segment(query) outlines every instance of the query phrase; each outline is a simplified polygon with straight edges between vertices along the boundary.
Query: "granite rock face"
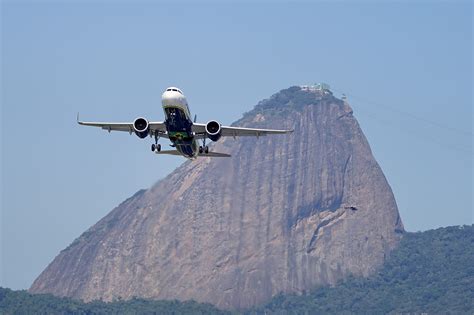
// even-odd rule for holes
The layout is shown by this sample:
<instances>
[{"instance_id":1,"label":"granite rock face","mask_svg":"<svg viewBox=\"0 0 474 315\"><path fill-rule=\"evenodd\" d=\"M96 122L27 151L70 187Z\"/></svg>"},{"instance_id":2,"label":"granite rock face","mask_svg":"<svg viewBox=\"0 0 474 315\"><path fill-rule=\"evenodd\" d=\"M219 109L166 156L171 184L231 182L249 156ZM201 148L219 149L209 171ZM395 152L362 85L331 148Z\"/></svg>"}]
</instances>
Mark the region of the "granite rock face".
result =
<instances>
[{"instance_id":1,"label":"granite rock face","mask_svg":"<svg viewBox=\"0 0 474 315\"><path fill-rule=\"evenodd\" d=\"M47 293L89 300L140 297L208 302L227 309L240 309L262 303L281 292L303 292L317 285L330 285L350 275L368 276L378 268L402 236L403 228L392 191L374 157L349 105L327 93L305 91L298 87L290 87L261 102L234 125L294 129L294 133L256 138L222 139L213 146L213 150L233 154L232 158L204 158L186 162L174 172L147 190L140 191L117 207L60 253L33 283L30 292Z\"/></svg>"}]
</instances>

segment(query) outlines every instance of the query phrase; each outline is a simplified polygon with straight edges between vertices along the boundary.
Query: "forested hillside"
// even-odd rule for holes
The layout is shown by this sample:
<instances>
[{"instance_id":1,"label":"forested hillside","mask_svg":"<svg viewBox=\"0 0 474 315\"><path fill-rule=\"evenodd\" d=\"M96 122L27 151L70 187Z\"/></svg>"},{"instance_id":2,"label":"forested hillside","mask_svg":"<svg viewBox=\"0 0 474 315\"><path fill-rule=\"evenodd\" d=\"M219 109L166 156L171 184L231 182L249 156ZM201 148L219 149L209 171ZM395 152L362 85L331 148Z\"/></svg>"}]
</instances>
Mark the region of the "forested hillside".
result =
<instances>
[{"instance_id":1,"label":"forested hillside","mask_svg":"<svg viewBox=\"0 0 474 315\"><path fill-rule=\"evenodd\" d=\"M315 289L307 295L281 295L272 299L270 303L248 313L267 314L275 313L282 314L349 313L366 314L370 313L381 314L394 313L461 314L474 314L474 226L469 226L441 228L422 232L405 234L398 249L394 251L378 274L368 279L352 278L332 288L323 287Z\"/></svg>"},{"instance_id":2,"label":"forested hillside","mask_svg":"<svg viewBox=\"0 0 474 315\"><path fill-rule=\"evenodd\" d=\"M9 289L0 288L0 314L59 314L137 314L229 314L220 310L209 304L203 304L192 301L185 302L173 301L156 301L141 299L134 299L126 301L120 300L108 303L97 301L86 303L69 298L62 298L47 294L31 294L26 291L13 291Z\"/></svg>"}]
</instances>

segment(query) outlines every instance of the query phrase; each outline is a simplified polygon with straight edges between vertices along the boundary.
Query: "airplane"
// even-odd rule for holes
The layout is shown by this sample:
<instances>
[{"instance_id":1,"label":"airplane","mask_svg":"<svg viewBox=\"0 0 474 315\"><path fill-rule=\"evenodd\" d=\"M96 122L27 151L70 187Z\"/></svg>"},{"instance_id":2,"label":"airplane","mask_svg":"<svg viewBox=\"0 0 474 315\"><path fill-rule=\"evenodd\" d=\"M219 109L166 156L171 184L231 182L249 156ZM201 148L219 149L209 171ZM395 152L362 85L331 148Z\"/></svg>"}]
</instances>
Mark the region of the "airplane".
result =
<instances>
[{"instance_id":1,"label":"airplane","mask_svg":"<svg viewBox=\"0 0 474 315\"><path fill-rule=\"evenodd\" d=\"M200 123L196 123L196 115L192 121L186 97L180 89L176 87L169 87L162 93L162 106L165 116L165 120L161 122L153 122L141 117L136 118L133 122L87 122L79 120L79 113L77 117L77 123L81 125L99 127L108 131L123 131L136 134L139 138L143 139L149 136L155 138L155 143L151 145L151 150L156 154L179 155L192 160L200 156L209 157L230 157L231 155L225 153L211 152L206 144L206 138L216 142L222 137L231 136L235 138L241 136L265 136L269 134L284 134L293 132L293 130L285 130L263 129L223 126L217 120L212 120L204 124ZM175 150L161 150L161 146L158 142L160 138L168 138L172 143L170 146L175 148ZM199 139L203 141L202 145L199 144Z\"/></svg>"}]
</instances>

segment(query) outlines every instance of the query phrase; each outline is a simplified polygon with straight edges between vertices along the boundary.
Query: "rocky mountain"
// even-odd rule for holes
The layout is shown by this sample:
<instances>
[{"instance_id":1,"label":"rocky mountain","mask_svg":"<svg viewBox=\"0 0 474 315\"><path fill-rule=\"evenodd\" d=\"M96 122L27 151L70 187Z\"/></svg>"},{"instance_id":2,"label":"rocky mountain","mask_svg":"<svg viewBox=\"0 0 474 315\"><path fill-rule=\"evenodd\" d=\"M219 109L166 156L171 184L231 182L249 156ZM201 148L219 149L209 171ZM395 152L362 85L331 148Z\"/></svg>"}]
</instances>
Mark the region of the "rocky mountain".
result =
<instances>
[{"instance_id":1,"label":"rocky mountain","mask_svg":"<svg viewBox=\"0 0 474 315\"><path fill-rule=\"evenodd\" d=\"M261 102L234 125L270 128L280 127L296 130L292 134L256 138L221 139L212 149L232 154L232 158L205 158L187 162L148 190L140 191L117 207L60 253L35 281L30 289L31 293L47 293L89 300L139 297L162 299L197 300L228 309L240 309L263 303L280 292L302 293L318 285L331 284L351 275L369 276L383 263L390 251L396 247L404 231L392 192L348 104L334 97L330 92L290 87Z\"/></svg>"}]
</instances>

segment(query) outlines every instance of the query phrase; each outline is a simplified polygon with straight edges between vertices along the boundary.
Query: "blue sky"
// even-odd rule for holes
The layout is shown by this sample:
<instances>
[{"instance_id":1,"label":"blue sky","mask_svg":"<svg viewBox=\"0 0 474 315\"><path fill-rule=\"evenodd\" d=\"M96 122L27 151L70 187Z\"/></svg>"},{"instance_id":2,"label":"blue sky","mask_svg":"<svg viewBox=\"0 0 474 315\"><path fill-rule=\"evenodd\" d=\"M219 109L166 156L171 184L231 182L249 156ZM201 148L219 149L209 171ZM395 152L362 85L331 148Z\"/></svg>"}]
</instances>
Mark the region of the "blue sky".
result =
<instances>
[{"instance_id":1,"label":"blue sky","mask_svg":"<svg viewBox=\"0 0 474 315\"><path fill-rule=\"evenodd\" d=\"M413 231L473 222L472 114L472 2L393 2L382 5L374 2L321 2L235 3L219 4L210 2L173 4L144 2L30 2L3 1L2 6L2 102L1 262L0 285L16 289L28 288L35 278L60 251L122 201L142 188L147 188L185 161L176 157L157 157L149 151L150 139L144 141L132 136L76 126L77 111L84 120L130 121L139 115L158 121L164 117L160 107L160 94L169 85L179 86L187 96L191 108L201 122L215 118L228 125L261 100L289 86L323 81L330 84L336 96L345 93L394 192L406 230Z\"/></svg>"}]
</instances>

